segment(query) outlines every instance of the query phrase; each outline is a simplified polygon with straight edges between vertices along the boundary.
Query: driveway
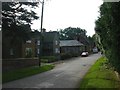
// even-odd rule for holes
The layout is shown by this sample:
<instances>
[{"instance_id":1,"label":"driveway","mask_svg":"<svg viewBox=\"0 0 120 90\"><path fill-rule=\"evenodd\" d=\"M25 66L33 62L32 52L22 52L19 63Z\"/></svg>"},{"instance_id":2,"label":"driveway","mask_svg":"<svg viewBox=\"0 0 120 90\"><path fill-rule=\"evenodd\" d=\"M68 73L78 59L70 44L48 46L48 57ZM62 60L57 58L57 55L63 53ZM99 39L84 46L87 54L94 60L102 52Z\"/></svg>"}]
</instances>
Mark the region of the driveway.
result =
<instances>
[{"instance_id":1,"label":"driveway","mask_svg":"<svg viewBox=\"0 0 120 90\"><path fill-rule=\"evenodd\" d=\"M52 70L39 74L35 75L25 78L17 80L3 84L3 88L78 88L79 86L79 84L83 77L91 66L92 65L93 65L96 60L100 57L102 56L98 53L99 54L94 54L87 57L79 57L73 58L69 60L66 60L59 64L56 64L56 67Z\"/></svg>"}]
</instances>

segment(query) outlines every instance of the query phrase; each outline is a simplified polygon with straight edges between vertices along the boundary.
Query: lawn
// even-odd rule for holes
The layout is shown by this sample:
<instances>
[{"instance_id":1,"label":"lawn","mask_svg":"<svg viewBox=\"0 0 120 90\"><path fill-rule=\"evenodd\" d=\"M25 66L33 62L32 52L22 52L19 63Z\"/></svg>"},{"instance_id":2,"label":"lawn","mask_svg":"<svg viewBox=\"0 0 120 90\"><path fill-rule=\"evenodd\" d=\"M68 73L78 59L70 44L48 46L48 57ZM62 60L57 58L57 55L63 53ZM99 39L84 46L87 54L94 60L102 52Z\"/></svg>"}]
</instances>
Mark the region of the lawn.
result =
<instances>
[{"instance_id":1,"label":"lawn","mask_svg":"<svg viewBox=\"0 0 120 90\"><path fill-rule=\"evenodd\" d=\"M54 65L45 65L40 67L36 67L34 66L35 67L30 67L16 70L4 73L2 73L2 83L3 83L15 80L26 77L40 73L50 70L54 68Z\"/></svg>"},{"instance_id":2,"label":"lawn","mask_svg":"<svg viewBox=\"0 0 120 90\"><path fill-rule=\"evenodd\" d=\"M120 81L117 77L113 69L108 63L107 59L104 57L100 57L102 58L99 58L96 62L89 70L83 79L80 85L80 90L86 90L92 88L96 89L105 88L113 89L114 90L115 88L119 88L120 90Z\"/></svg>"}]
</instances>

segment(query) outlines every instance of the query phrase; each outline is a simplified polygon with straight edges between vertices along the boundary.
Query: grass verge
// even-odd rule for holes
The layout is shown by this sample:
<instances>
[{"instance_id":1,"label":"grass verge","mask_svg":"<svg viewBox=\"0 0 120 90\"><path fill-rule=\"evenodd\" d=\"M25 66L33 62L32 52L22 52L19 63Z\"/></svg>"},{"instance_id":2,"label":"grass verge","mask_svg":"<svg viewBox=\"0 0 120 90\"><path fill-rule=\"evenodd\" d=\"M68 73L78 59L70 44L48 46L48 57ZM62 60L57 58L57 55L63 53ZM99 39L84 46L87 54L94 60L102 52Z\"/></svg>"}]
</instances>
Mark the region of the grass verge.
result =
<instances>
[{"instance_id":1,"label":"grass verge","mask_svg":"<svg viewBox=\"0 0 120 90\"><path fill-rule=\"evenodd\" d=\"M88 72L83 79L80 85L80 89L78 90L87 90L91 88L93 89L94 87L94 89L107 88L115 90L113 89L117 88L115 89L120 89L120 82L115 73L112 67L110 67L110 65L108 63L107 59L104 57L102 57L98 59L94 65L90 68Z\"/></svg>"},{"instance_id":2,"label":"grass verge","mask_svg":"<svg viewBox=\"0 0 120 90\"><path fill-rule=\"evenodd\" d=\"M43 65L45 66L37 67L30 67L21 69L8 72L2 73L2 83L3 83L15 80L19 79L30 76L40 73L50 70L54 68L54 65Z\"/></svg>"}]
</instances>

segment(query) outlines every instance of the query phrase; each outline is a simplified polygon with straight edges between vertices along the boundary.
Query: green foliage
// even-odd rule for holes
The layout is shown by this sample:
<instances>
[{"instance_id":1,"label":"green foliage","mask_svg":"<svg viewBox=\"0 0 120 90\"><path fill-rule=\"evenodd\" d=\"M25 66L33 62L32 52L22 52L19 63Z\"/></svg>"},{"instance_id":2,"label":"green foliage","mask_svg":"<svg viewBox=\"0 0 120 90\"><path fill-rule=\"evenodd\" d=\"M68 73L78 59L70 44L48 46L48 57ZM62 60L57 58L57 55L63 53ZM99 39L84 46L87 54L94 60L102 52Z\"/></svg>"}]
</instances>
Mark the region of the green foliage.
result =
<instances>
[{"instance_id":1,"label":"green foliage","mask_svg":"<svg viewBox=\"0 0 120 90\"><path fill-rule=\"evenodd\" d=\"M11 27L11 23L12 24L14 23L18 26L22 24L32 24L32 20L37 19L38 19L38 15L37 17L36 14L31 8L33 8L37 7L38 3L26 2L2 2L2 12L3 18L2 16L3 24L5 23L7 27L5 28ZM27 8L28 8L29 6L30 10L29 12Z\"/></svg>"},{"instance_id":2,"label":"green foliage","mask_svg":"<svg viewBox=\"0 0 120 90\"><path fill-rule=\"evenodd\" d=\"M41 59L42 57L42 62L44 62L48 63L56 61L56 57L54 56L42 56Z\"/></svg>"},{"instance_id":3,"label":"green foliage","mask_svg":"<svg viewBox=\"0 0 120 90\"><path fill-rule=\"evenodd\" d=\"M99 90L101 88L110 88L114 90L116 88L120 88L120 82L115 73L113 69L111 69L113 68L109 66L108 61L105 57L102 57L98 59L94 65L90 68L88 72L83 79L81 84L80 86L80 90L82 89L83 90L89 90L91 88L97 89Z\"/></svg>"},{"instance_id":4,"label":"green foliage","mask_svg":"<svg viewBox=\"0 0 120 90\"><path fill-rule=\"evenodd\" d=\"M31 30L31 25L33 20L38 19L38 17L34 11L31 9L37 7L38 4L37 3L27 2L2 2L2 25L3 39L5 39L9 40L7 39L8 37L11 41L11 45L12 43L13 45L21 43L23 41L25 41L29 39L29 33ZM29 6L30 10L28 11L27 7L28 8ZM2 40L4 41L6 40Z\"/></svg>"},{"instance_id":5,"label":"green foliage","mask_svg":"<svg viewBox=\"0 0 120 90\"><path fill-rule=\"evenodd\" d=\"M61 55L60 55L62 60L67 59L72 57L72 54L68 53L61 53Z\"/></svg>"},{"instance_id":6,"label":"green foliage","mask_svg":"<svg viewBox=\"0 0 120 90\"><path fill-rule=\"evenodd\" d=\"M44 63L48 63L49 62L48 59L41 59L41 62Z\"/></svg>"},{"instance_id":7,"label":"green foliage","mask_svg":"<svg viewBox=\"0 0 120 90\"><path fill-rule=\"evenodd\" d=\"M115 67L115 71L116 69L119 73L120 71L120 51L119 53L120 49L120 39L119 41L120 35L120 19L119 21L120 17L119 18L120 14L120 1L119 3L115 3L111 2L113 3L103 3L100 8L100 16L98 20L96 22L96 29L95 27L96 32L100 37L100 44L99 44L102 48L103 49L106 51L104 52L107 57L108 58L110 63Z\"/></svg>"},{"instance_id":8,"label":"green foliage","mask_svg":"<svg viewBox=\"0 0 120 90\"><path fill-rule=\"evenodd\" d=\"M92 37L86 35L87 31L84 29L82 29L78 27L77 28L71 27L67 27L69 28L61 29L59 32L59 36L60 40L77 40L84 44L85 45L90 45L88 46L93 47L94 45L94 41Z\"/></svg>"},{"instance_id":9,"label":"green foliage","mask_svg":"<svg viewBox=\"0 0 120 90\"><path fill-rule=\"evenodd\" d=\"M54 68L54 65L43 65L45 66L37 67L32 67L20 69L16 70L3 73L2 74L2 81L3 83L15 80L19 79L33 75L44 72L50 70Z\"/></svg>"},{"instance_id":10,"label":"green foliage","mask_svg":"<svg viewBox=\"0 0 120 90\"><path fill-rule=\"evenodd\" d=\"M76 38L76 37L80 35L85 36L86 36L86 30L79 28L67 27L69 28L66 28L62 30L62 28L59 32L60 38L60 40L72 40Z\"/></svg>"},{"instance_id":11,"label":"green foliage","mask_svg":"<svg viewBox=\"0 0 120 90\"><path fill-rule=\"evenodd\" d=\"M72 57L76 57L80 56L80 53L72 53L72 55L71 53Z\"/></svg>"}]
</instances>

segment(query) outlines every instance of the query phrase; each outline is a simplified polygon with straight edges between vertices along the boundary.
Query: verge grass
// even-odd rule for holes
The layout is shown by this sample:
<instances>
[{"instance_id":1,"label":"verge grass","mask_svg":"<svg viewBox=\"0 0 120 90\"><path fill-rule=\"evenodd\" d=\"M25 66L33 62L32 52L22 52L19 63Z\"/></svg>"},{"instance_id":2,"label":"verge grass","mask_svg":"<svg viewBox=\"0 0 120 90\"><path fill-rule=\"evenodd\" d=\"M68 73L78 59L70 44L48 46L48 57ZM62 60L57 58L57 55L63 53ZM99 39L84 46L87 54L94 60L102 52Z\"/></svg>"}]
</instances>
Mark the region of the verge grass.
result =
<instances>
[{"instance_id":1,"label":"verge grass","mask_svg":"<svg viewBox=\"0 0 120 90\"><path fill-rule=\"evenodd\" d=\"M96 89L105 88L109 88L110 90L110 88L114 90L115 89L120 89L120 81L117 77L115 73L113 68L109 65L107 59L104 57L100 57L102 58L99 58L96 62L89 70L83 79L80 85L80 88L78 89L82 90L86 90L92 88Z\"/></svg>"},{"instance_id":2,"label":"verge grass","mask_svg":"<svg viewBox=\"0 0 120 90\"><path fill-rule=\"evenodd\" d=\"M3 73L2 74L2 83L3 83L15 80L19 79L30 76L40 73L50 70L54 68L54 65L45 65L40 67L33 66L35 67L30 67L16 70Z\"/></svg>"}]
</instances>

